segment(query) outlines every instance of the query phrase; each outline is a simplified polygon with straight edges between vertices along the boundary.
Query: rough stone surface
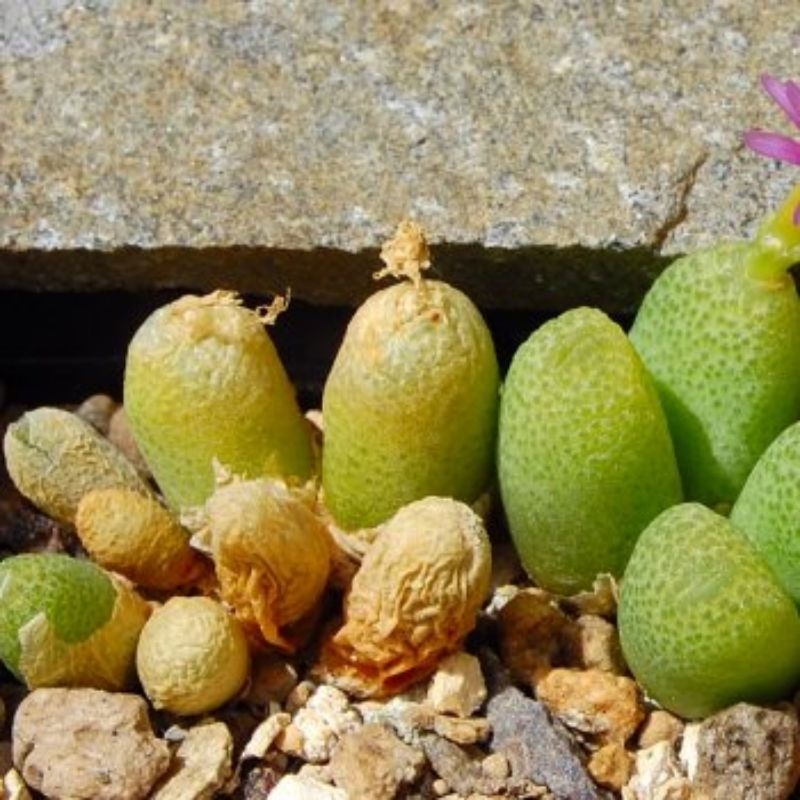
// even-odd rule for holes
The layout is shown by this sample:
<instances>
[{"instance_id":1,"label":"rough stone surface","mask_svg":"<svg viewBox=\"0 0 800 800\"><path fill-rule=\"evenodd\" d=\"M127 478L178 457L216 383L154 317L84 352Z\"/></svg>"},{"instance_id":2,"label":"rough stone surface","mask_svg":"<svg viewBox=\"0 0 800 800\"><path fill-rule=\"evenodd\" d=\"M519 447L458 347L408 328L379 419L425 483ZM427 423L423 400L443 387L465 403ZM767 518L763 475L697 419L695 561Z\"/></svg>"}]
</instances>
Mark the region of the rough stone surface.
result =
<instances>
[{"instance_id":1,"label":"rough stone surface","mask_svg":"<svg viewBox=\"0 0 800 800\"><path fill-rule=\"evenodd\" d=\"M425 753L433 769L445 783L448 788L459 795L470 796L476 793L483 794L497 794L506 784L505 778L500 779L487 776L483 771L480 762L471 759L464 749L455 744L435 735L428 735L422 738L422 744Z\"/></svg>"},{"instance_id":2,"label":"rough stone surface","mask_svg":"<svg viewBox=\"0 0 800 800\"><path fill-rule=\"evenodd\" d=\"M294 752L310 763L322 763L328 761L340 738L347 733L357 730L361 725L361 717L350 705L345 694L334 687L324 685L317 688L307 702L295 715L292 722L281 733L289 736L289 732L296 732L300 740L295 747L290 747L284 742L284 752Z\"/></svg>"},{"instance_id":3,"label":"rough stone surface","mask_svg":"<svg viewBox=\"0 0 800 800\"><path fill-rule=\"evenodd\" d=\"M531 780L547 786L555 796L577 800L593 800L602 796L588 775L567 733L550 718L544 706L540 703L527 697L516 688L507 688L488 702L488 717L493 729L492 750L504 754L511 764L513 776Z\"/></svg>"},{"instance_id":4,"label":"rough stone surface","mask_svg":"<svg viewBox=\"0 0 800 800\"><path fill-rule=\"evenodd\" d=\"M185 737L176 750L170 770L165 778L150 796L150 800L185 800L190 797L194 800L211 800L232 775L232 763L233 741L230 730L223 722L209 722L197 725L188 730Z\"/></svg>"},{"instance_id":5,"label":"rough stone surface","mask_svg":"<svg viewBox=\"0 0 800 800\"><path fill-rule=\"evenodd\" d=\"M295 775L287 775L282 778L268 795L270 800L350 800L347 793L343 789L329 785L310 777Z\"/></svg>"},{"instance_id":6,"label":"rough stone surface","mask_svg":"<svg viewBox=\"0 0 800 800\"><path fill-rule=\"evenodd\" d=\"M633 766L633 757L620 742L616 741L602 746L591 755L587 765L587 769L589 773L599 785L612 790L619 791L630 779Z\"/></svg>"},{"instance_id":7,"label":"rough stone surface","mask_svg":"<svg viewBox=\"0 0 800 800\"><path fill-rule=\"evenodd\" d=\"M800 777L800 730L795 709L769 709L741 703L707 719L700 724L697 739L696 763L690 776L695 791L712 800L784 800L790 796Z\"/></svg>"},{"instance_id":8,"label":"rough stone surface","mask_svg":"<svg viewBox=\"0 0 800 800\"><path fill-rule=\"evenodd\" d=\"M629 782L622 790L622 800L690 800L692 796L692 788L681 767L670 743L666 741L661 741L650 747L636 752L634 773Z\"/></svg>"},{"instance_id":9,"label":"rough stone surface","mask_svg":"<svg viewBox=\"0 0 800 800\"><path fill-rule=\"evenodd\" d=\"M536 687L537 697L556 716L567 726L579 732L593 736L601 743L614 742L624 743L630 738L646 716L640 689L633 679L598 670L553 669Z\"/></svg>"},{"instance_id":10,"label":"rough stone surface","mask_svg":"<svg viewBox=\"0 0 800 800\"><path fill-rule=\"evenodd\" d=\"M639 731L637 744L640 749L646 749L661 741L665 741L673 745L682 734L684 729L684 723L677 717L662 709L653 709Z\"/></svg>"},{"instance_id":11,"label":"rough stone surface","mask_svg":"<svg viewBox=\"0 0 800 800\"><path fill-rule=\"evenodd\" d=\"M147 705L143 698L130 694L104 692L92 689L37 689L24 698L15 715L13 726L13 756L15 765L28 785L48 797L91 798L95 800L134 800L147 797L156 781L170 765L170 753L166 742L155 737L149 723Z\"/></svg>"},{"instance_id":12,"label":"rough stone surface","mask_svg":"<svg viewBox=\"0 0 800 800\"><path fill-rule=\"evenodd\" d=\"M330 768L334 782L353 798L363 797L372 800L394 800L401 786L413 784L420 776L427 762L423 752L402 742L387 726L371 724L343 736L331 757Z\"/></svg>"},{"instance_id":13,"label":"rough stone surface","mask_svg":"<svg viewBox=\"0 0 800 800\"><path fill-rule=\"evenodd\" d=\"M282 290L291 283L296 296L322 303L351 302L368 292L378 246L405 214L419 219L430 232L439 271L487 305L555 307L590 300L609 308L630 307L670 255L753 230L758 217L785 193L795 175L741 149L740 132L753 125L780 127L787 123L757 86L760 71L789 69L796 63L797 25L784 3L592 3L419 3L397 0L383 4L203 1L189 4L127 0L0 0L0 81L3 109L0 196L0 287L70 288L234 285L249 292Z\"/></svg>"},{"instance_id":14,"label":"rough stone surface","mask_svg":"<svg viewBox=\"0 0 800 800\"><path fill-rule=\"evenodd\" d=\"M486 698L487 692L479 661L475 656L465 652L456 652L445 658L439 665L430 682L427 697L427 701L438 714L453 714L460 717L468 717L479 708Z\"/></svg>"}]
</instances>

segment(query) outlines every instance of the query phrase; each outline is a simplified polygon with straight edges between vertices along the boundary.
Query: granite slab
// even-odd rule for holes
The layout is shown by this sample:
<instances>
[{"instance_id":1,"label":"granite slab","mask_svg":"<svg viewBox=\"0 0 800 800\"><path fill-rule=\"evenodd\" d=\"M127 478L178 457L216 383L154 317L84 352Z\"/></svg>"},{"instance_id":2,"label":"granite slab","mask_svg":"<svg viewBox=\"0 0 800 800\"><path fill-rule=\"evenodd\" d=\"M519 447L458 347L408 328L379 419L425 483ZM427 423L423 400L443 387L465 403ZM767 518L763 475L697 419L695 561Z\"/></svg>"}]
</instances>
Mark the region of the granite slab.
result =
<instances>
[{"instance_id":1,"label":"granite slab","mask_svg":"<svg viewBox=\"0 0 800 800\"><path fill-rule=\"evenodd\" d=\"M295 296L320 304L351 304L370 292L379 246L404 216L419 220L431 237L436 273L462 286L487 307L555 308L587 301L614 310L631 309L659 270L675 255L719 240L751 235L760 216L779 202L799 173L744 151L740 134L753 125L785 129L788 123L758 87L759 73L800 76L800 17L783 2L750 3L743 0L544 1L394 0L379 3L282 0L150 0L0 0L0 287L32 290L228 286L250 292L292 290Z\"/></svg>"}]
</instances>

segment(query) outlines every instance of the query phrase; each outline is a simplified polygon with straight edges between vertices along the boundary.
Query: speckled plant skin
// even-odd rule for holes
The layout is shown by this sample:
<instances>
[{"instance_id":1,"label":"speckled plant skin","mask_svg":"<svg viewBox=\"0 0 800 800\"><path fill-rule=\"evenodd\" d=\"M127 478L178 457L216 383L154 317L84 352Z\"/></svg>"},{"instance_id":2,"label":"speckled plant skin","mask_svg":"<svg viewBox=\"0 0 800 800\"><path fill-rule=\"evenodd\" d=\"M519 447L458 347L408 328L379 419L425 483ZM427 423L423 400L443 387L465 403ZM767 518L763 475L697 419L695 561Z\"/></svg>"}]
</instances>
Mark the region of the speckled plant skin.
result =
<instances>
[{"instance_id":1,"label":"speckled plant skin","mask_svg":"<svg viewBox=\"0 0 800 800\"><path fill-rule=\"evenodd\" d=\"M726 518L697 503L685 503L664 511L641 535L622 579L618 623L623 651L631 671L653 699L680 716L695 718L707 716L738 701L767 702L789 696L800 680L800 618L793 602L780 586L771 570Z\"/></svg>"},{"instance_id":2,"label":"speckled plant skin","mask_svg":"<svg viewBox=\"0 0 800 800\"><path fill-rule=\"evenodd\" d=\"M498 440L498 471L501 494L512 537L525 569L542 587L565 594L589 589L600 572L620 576L639 533L659 512L682 499L676 462L666 423L655 389L623 330L599 310L583 307L568 311L537 329L515 354L503 387Z\"/></svg>"},{"instance_id":3,"label":"speckled plant skin","mask_svg":"<svg viewBox=\"0 0 800 800\"><path fill-rule=\"evenodd\" d=\"M792 278L787 273L772 281L753 279L747 272L752 245L734 244L690 255L674 263L659 278L645 297L629 335L655 380L670 425L687 498L711 505L733 503L755 462L778 433L800 416L800 304Z\"/></svg>"},{"instance_id":4,"label":"speckled plant skin","mask_svg":"<svg viewBox=\"0 0 800 800\"><path fill-rule=\"evenodd\" d=\"M493 472L499 383L499 372L491 335L476 306L461 292L445 283L424 280L418 288L408 280L374 293L353 316L322 393L325 436L322 461L322 475L326 505L340 526L352 529L379 525L405 504L432 494L473 502L490 484Z\"/></svg>"},{"instance_id":5,"label":"speckled plant skin","mask_svg":"<svg viewBox=\"0 0 800 800\"><path fill-rule=\"evenodd\" d=\"M749 476L730 513L730 521L738 531L745 535L761 556L770 566L780 582L796 603L800 604L800 423L795 423L780 434L770 445L758 461Z\"/></svg>"},{"instance_id":6,"label":"speckled plant skin","mask_svg":"<svg viewBox=\"0 0 800 800\"><path fill-rule=\"evenodd\" d=\"M241 477L257 477L269 474L307 479L313 471L313 456L309 429L299 409L291 383L258 314L241 306L237 297L224 291L201 297L188 295L155 311L138 330L129 345L125 370L124 403L131 429L157 483L170 505L178 510L202 504L215 487L213 460Z\"/></svg>"},{"instance_id":7,"label":"speckled plant skin","mask_svg":"<svg viewBox=\"0 0 800 800\"><path fill-rule=\"evenodd\" d=\"M131 687L134 676L134 660L137 639L149 613L149 606L128 584L90 561L54 553L17 554L4 560L0 566L0 657L8 668L30 688L45 686L86 686L113 691Z\"/></svg>"}]
</instances>

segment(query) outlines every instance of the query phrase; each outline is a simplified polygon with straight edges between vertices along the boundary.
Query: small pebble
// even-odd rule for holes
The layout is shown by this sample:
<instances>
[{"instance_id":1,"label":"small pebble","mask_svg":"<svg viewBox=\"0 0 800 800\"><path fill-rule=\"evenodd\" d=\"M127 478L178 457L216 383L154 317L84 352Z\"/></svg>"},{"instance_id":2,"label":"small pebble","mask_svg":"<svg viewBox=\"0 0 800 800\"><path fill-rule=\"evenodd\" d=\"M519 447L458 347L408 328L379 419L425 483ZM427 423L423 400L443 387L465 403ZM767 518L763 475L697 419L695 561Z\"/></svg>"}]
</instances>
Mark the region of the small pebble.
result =
<instances>
[{"instance_id":1,"label":"small pebble","mask_svg":"<svg viewBox=\"0 0 800 800\"><path fill-rule=\"evenodd\" d=\"M459 717L468 717L480 708L488 695L481 669L480 663L476 657L465 652L457 652L442 660L431 680L427 695L427 701L438 714L453 714Z\"/></svg>"},{"instance_id":2,"label":"small pebble","mask_svg":"<svg viewBox=\"0 0 800 800\"><path fill-rule=\"evenodd\" d=\"M502 753L492 753L484 758L481 763L481 768L484 774L491 778L502 780L506 779L510 774L510 765L508 760Z\"/></svg>"}]
</instances>

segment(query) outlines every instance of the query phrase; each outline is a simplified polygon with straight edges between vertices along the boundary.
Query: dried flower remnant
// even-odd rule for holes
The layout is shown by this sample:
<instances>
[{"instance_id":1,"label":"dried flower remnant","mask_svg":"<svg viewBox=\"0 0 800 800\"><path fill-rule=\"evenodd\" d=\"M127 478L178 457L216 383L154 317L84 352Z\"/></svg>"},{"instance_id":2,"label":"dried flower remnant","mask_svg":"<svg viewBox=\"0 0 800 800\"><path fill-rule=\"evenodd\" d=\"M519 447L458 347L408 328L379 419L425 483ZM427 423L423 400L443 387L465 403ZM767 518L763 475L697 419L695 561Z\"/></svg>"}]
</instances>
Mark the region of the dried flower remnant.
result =
<instances>
[{"instance_id":1,"label":"dried flower remnant","mask_svg":"<svg viewBox=\"0 0 800 800\"><path fill-rule=\"evenodd\" d=\"M111 488L89 491L79 502L75 522L79 538L91 557L104 568L118 572L142 587L168 590L187 585L203 577L207 571L207 563L197 551L190 547L189 534L168 509L152 496L144 495L126 488Z\"/></svg>"},{"instance_id":2,"label":"dried flower remnant","mask_svg":"<svg viewBox=\"0 0 800 800\"><path fill-rule=\"evenodd\" d=\"M315 608L327 584L331 559L331 541L326 527L312 509L316 498L312 490L290 489L284 482L264 478L249 480L234 479L218 488L204 506L204 527L195 539L208 549L213 560L221 597L232 609L249 634L287 651L292 651L295 646L284 629L300 620Z\"/></svg>"},{"instance_id":3,"label":"dried flower remnant","mask_svg":"<svg viewBox=\"0 0 800 800\"><path fill-rule=\"evenodd\" d=\"M380 528L377 538L367 552L345 600L345 621L343 626L325 645L319 670L333 681L349 691L362 696L384 696L396 693L433 673L441 659L458 648L475 623L477 613L489 593L491 566L490 544L482 521L466 504L448 498L428 497L405 506Z\"/></svg>"},{"instance_id":4,"label":"dried flower remnant","mask_svg":"<svg viewBox=\"0 0 800 800\"><path fill-rule=\"evenodd\" d=\"M756 129L745 132L744 142L752 150L764 156L800 166L800 139L794 139L784 134ZM795 126L800 130L800 84L792 80L782 81L769 74L765 74L760 77L763 88L776 102ZM800 202L794 208L793 220L796 225L800 225Z\"/></svg>"}]
</instances>

